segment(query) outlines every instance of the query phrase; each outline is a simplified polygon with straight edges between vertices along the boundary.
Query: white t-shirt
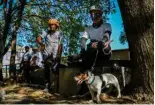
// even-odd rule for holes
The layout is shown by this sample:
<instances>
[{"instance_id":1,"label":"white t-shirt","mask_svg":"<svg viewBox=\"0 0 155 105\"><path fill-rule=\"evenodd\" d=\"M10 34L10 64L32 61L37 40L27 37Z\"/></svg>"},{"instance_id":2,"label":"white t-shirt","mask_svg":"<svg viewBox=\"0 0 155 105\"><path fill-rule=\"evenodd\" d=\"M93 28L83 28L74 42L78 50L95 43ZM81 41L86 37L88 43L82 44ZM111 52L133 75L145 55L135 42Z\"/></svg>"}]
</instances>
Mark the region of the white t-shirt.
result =
<instances>
[{"instance_id":1,"label":"white t-shirt","mask_svg":"<svg viewBox=\"0 0 155 105\"><path fill-rule=\"evenodd\" d=\"M89 39L93 40L102 41L103 40L103 36L104 36L106 31L108 31L112 32L111 25L108 23L103 23L99 28L95 28L92 26L85 28L85 30L82 37L86 38L87 39L91 38ZM110 36L106 36L108 37L109 40L110 38Z\"/></svg>"},{"instance_id":2,"label":"white t-shirt","mask_svg":"<svg viewBox=\"0 0 155 105\"><path fill-rule=\"evenodd\" d=\"M23 56L23 61L29 61L31 57L31 53L29 52L25 52Z\"/></svg>"},{"instance_id":3,"label":"white t-shirt","mask_svg":"<svg viewBox=\"0 0 155 105\"><path fill-rule=\"evenodd\" d=\"M63 36L61 31L56 31L55 33L49 34L47 32L43 31L41 35L42 38L45 39L45 47L44 54L48 56L52 54L50 53L53 53L53 57L55 58L57 54L58 46L59 43L62 43L62 40Z\"/></svg>"}]
</instances>

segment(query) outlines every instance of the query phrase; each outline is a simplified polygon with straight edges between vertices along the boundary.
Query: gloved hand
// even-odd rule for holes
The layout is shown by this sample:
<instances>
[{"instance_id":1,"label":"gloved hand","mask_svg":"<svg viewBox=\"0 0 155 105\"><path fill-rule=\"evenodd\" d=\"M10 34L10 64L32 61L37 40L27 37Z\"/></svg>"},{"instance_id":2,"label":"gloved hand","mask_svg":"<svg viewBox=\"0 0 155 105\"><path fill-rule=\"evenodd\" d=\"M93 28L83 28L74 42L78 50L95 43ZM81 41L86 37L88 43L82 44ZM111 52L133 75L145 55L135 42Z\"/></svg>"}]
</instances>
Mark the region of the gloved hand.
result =
<instances>
[{"instance_id":1,"label":"gloved hand","mask_svg":"<svg viewBox=\"0 0 155 105\"><path fill-rule=\"evenodd\" d=\"M105 47L104 44L104 42L100 41L99 41L97 45L97 49L100 51Z\"/></svg>"},{"instance_id":2,"label":"gloved hand","mask_svg":"<svg viewBox=\"0 0 155 105\"><path fill-rule=\"evenodd\" d=\"M93 42L91 45L91 47L96 49L97 47L98 42Z\"/></svg>"}]
</instances>

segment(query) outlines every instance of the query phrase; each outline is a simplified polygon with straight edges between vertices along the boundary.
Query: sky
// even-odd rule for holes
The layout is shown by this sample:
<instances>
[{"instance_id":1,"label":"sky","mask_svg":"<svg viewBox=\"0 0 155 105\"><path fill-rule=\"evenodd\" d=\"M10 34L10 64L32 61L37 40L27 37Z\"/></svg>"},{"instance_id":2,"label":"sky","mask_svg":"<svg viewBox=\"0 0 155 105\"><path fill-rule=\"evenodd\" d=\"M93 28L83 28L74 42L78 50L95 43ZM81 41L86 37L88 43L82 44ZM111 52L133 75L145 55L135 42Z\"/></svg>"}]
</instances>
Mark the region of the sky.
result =
<instances>
[{"instance_id":1,"label":"sky","mask_svg":"<svg viewBox=\"0 0 155 105\"><path fill-rule=\"evenodd\" d=\"M121 15L118 4L116 1L115 5L116 3L116 13L115 14L111 14L107 17L109 18L108 22L111 23L112 29L112 31L111 40L115 40L111 43L112 50L121 49L127 49L128 47L128 43L125 43L124 45L120 43L119 39L121 31L123 30L123 24Z\"/></svg>"}]
</instances>

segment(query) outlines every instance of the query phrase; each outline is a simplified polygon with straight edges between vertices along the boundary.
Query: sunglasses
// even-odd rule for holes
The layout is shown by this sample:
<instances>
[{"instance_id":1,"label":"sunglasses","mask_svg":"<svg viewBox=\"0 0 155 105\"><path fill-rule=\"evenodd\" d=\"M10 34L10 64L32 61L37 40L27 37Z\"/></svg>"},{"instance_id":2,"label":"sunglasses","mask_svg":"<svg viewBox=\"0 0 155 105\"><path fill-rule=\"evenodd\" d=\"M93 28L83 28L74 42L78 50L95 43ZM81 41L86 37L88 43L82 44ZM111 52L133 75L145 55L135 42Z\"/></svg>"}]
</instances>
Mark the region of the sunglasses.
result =
<instances>
[{"instance_id":1,"label":"sunglasses","mask_svg":"<svg viewBox=\"0 0 155 105\"><path fill-rule=\"evenodd\" d=\"M102 11L94 10L93 9L90 13L90 14L94 13L95 14L101 14L102 16Z\"/></svg>"}]
</instances>

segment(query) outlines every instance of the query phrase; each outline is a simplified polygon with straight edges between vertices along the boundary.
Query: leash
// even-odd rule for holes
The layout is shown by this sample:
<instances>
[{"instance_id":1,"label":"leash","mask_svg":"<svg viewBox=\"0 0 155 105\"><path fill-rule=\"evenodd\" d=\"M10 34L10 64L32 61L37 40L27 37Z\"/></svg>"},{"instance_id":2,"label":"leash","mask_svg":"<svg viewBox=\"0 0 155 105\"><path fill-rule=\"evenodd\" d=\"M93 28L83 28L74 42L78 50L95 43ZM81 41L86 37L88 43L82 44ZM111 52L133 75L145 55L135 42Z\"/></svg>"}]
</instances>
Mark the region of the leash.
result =
<instances>
[{"instance_id":1,"label":"leash","mask_svg":"<svg viewBox=\"0 0 155 105\"><path fill-rule=\"evenodd\" d=\"M105 47L101 50L103 51L105 55L108 55L113 52L111 50L108 52L107 52L104 50L108 47ZM106 45L109 45L112 41L113 43L113 40L109 40L107 43L109 43Z\"/></svg>"},{"instance_id":2,"label":"leash","mask_svg":"<svg viewBox=\"0 0 155 105\"><path fill-rule=\"evenodd\" d=\"M95 59L91 68L91 72L92 71L94 70L94 66L95 66L98 54L99 51L97 50L96 54ZM109 54L113 52L111 50L108 52L103 51L107 48L105 46L102 50L105 55L109 55ZM108 45L112 42L114 41L112 40L110 40L106 43L109 43L106 45Z\"/></svg>"},{"instance_id":3,"label":"leash","mask_svg":"<svg viewBox=\"0 0 155 105\"><path fill-rule=\"evenodd\" d=\"M95 66L98 54L99 51L97 50L95 58L93 64L91 68L91 72L92 71L94 70L94 66ZM110 54L111 53L113 52L109 51L109 53L107 53L103 50L107 48L103 48L102 50L105 54L106 55ZM90 94L89 90L88 92L83 95L80 95L80 97L83 97L87 95L88 94ZM109 44L114 40L111 40L107 43ZM106 87L104 85L104 88L103 86L101 90L102 90Z\"/></svg>"},{"instance_id":4,"label":"leash","mask_svg":"<svg viewBox=\"0 0 155 105\"><path fill-rule=\"evenodd\" d=\"M94 70L94 66L95 66L98 54L99 51L97 50L96 54L95 59L91 68L91 72L92 71Z\"/></svg>"},{"instance_id":5,"label":"leash","mask_svg":"<svg viewBox=\"0 0 155 105\"><path fill-rule=\"evenodd\" d=\"M91 93L89 91L87 92L83 95L78 96L80 97L83 97ZM102 91L105 87L105 86L101 89Z\"/></svg>"}]
</instances>

